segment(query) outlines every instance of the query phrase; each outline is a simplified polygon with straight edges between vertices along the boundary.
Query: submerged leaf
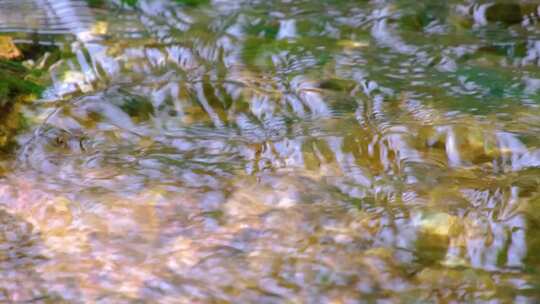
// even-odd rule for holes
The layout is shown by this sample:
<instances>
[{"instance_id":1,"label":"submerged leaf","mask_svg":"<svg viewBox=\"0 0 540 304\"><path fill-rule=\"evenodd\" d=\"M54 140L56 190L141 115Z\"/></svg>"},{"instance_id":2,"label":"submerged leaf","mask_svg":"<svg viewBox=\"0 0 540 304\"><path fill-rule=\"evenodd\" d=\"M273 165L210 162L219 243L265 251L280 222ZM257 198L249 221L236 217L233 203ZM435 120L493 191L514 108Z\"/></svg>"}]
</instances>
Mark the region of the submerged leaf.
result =
<instances>
[{"instance_id":1,"label":"submerged leaf","mask_svg":"<svg viewBox=\"0 0 540 304\"><path fill-rule=\"evenodd\" d=\"M14 43L12 38L8 36L0 36L0 59L7 59L9 60L18 58L22 56L21 52Z\"/></svg>"}]
</instances>

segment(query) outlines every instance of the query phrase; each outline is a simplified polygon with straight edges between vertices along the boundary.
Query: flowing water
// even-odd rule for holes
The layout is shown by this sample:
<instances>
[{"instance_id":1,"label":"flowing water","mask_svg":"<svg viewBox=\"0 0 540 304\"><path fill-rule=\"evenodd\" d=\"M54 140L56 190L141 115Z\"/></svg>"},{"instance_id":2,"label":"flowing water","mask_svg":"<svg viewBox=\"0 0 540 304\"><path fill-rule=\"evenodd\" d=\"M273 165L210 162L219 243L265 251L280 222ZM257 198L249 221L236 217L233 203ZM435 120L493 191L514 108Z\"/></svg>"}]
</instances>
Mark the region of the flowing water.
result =
<instances>
[{"instance_id":1,"label":"flowing water","mask_svg":"<svg viewBox=\"0 0 540 304\"><path fill-rule=\"evenodd\" d=\"M0 302L133 303L529 303L540 302L540 30L538 5L533 2L446 1L238 0L177 1L139 0L133 8L129 3L93 1L80 18L60 14L51 32L31 14L27 21L36 26L30 31L17 30L16 42L57 46L66 54L47 68L48 85L41 99L21 105L27 127L17 135L18 149L3 158L0 188ZM76 8L87 3L63 1ZM26 64L44 64L37 59Z\"/></svg>"}]
</instances>

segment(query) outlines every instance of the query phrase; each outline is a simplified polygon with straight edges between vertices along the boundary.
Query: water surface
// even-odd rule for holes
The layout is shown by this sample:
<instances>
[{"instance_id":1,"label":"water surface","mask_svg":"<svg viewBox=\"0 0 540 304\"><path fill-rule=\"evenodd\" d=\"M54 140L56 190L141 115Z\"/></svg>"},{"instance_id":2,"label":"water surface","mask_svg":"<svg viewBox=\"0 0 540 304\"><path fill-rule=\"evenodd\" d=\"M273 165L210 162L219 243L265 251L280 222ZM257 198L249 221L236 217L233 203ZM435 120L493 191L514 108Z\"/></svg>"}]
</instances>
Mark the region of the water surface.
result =
<instances>
[{"instance_id":1,"label":"water surface","mask_svg":"<svg viewBox=\"0 0 540 304\"><path fill-rule=\"evenodd\" d=\"M132 303L440 303L533 303L539 300L540 198L540 69L539 7L534 2L444 1L369 1L263 0L161 1L141 0L134 6L94 1L88 19L77 17L70 33L52 37L37 32L41 42L59 46L66 54L46 70L50 78L41 99L22 107L30 125L17 136L18 149L3 160L3 177L0 183L0 266L3 279L0 283L0 301ZM16 36L24 43L26 33Z\"/></svg>"}]
</instances>

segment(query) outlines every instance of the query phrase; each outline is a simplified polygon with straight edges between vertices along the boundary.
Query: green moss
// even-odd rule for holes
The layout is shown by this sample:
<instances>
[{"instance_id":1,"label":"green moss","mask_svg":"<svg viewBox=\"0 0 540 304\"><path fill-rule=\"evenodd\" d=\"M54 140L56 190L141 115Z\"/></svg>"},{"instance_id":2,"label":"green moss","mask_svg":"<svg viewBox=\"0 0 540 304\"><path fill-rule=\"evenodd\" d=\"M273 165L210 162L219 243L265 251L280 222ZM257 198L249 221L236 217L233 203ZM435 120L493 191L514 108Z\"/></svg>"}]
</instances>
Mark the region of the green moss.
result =
<instances>
[{"instance_id":1,"label":"green moss","mask_svg":"<svg viewBox=\"0 0 540 304\"><path fill-rule=\"evenodd\" d=\"M154 113L154 108L151 102L145 99L139 97L133 96L134 97L127 98L121 106L122 110L123 110L131 117L139 121L145 121L149 119Z\"/></svg>"},{"instance_id":2,"label":"green moss","mask_svg":"<svg viewBox=\"0 0 540 304\"><path fill-rule=\"evenodd\" d=\"M195 6L207 4L209 3L209 0L175 0L176 3L182 4L188 6Z\"/></svg>"},{"instance_id":3,"label":"green moss","mask_svg":"<svg viewBox=\"0 0 540 304\"><path fill-rule=\"evenodd\" d=\"M105 5L105 1L103 0L87 0L88 5L91 7L101 7Z\"/></svg>"},{"instance_id":4,"label":"green moss","mask_svg":"<svg viewBox=\"0 0 540 304\"><path fill-rule=\"evenodd\" d=\"M208 4L210 0L175 0L173 1L179 4L188 6L192 6L194 7L199 5ZM129 6L134 7L138 4L138 0L122 0L122 3ZM87 0L91 3L96 2L104 2L101 0Z\"/></svg>"},{"instance_id":5,"label":"green moss","mask_svg":"<svg viewBox=\"0 0 540 304\"><path fill-rule=\"evenodd\" d=\"M137 4L138 0L122 0L122 3L133 7L134 6Z\"/></svg>"},{"instance_id":6,"label":"green moss","mask_svg":"<svg viewBox=\"0 0 540 304\"><path fill-rule=\"evenodd\" d=\"M0 151L5 152L12 149L14 146L13 136L21 130L26 128L28 124L24 116L21 111L21 103L28 100L39 97L45 88L37 83L25 79L32 73L32 70L26 69L19 62L7 61L0 61Z\"/></svg>"}]
</instances>

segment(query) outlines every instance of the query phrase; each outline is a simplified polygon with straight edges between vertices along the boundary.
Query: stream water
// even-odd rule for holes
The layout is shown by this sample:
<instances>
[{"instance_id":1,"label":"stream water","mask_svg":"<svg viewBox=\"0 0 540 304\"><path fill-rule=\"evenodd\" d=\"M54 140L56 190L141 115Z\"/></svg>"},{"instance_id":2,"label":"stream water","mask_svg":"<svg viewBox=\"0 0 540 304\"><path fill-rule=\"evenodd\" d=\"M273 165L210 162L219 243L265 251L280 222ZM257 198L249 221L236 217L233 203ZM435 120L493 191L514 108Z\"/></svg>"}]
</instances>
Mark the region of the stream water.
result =
<instances>
[{"instance_id":1,"label":"stream water","mask_svg":"<svg viewBox=\"0 0 540 304\"><path fill-rule=\"evenodd\" d=\"M52 79L41 99L24 105L21 111L28 119L28 127L17 135L18 148L3 159L0 186L0 302L139 303L534 303L540 300L540 42L539 7L533 2L446 1L238 0L177 1L139 0L134 8L126 4L92 0L91 36L36 36L43 41L70 51L46 71Z\"/></svg>"}]
</instances>

